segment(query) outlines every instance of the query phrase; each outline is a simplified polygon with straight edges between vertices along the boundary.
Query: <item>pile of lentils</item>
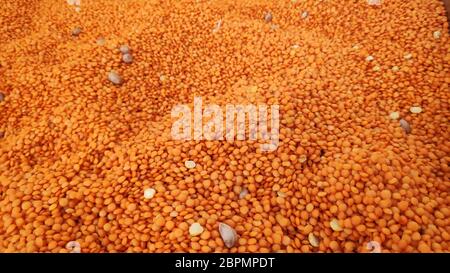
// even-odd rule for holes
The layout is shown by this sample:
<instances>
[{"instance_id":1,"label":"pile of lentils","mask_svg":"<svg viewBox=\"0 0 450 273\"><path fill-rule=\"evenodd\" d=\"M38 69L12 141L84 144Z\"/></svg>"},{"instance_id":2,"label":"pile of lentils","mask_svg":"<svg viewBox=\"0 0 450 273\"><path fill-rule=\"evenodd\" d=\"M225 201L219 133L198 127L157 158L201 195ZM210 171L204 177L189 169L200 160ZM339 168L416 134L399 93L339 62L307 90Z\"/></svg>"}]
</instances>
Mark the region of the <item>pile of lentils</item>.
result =
<instances>
[{"instance_id":1,"label":"pile of lentils","mask_svg":"<svg viewBox=\"0 0 450 273\"><path fill-rule=\"evenodd\" d=\"M443 3L439 0L344 1L288 0L281 1L233 0L214 1L110 0L2 0L0 11L0 94L0 252L373 252L373 245L379 245L378 252L448 252L450 248L450 123L450 55L449 28ZM280 106L279 148L269 152L260 151L261 140L210 141L202 140L182 141L171 138L171 108L179 104L192 105L194 96L201 96L204 104L260 104Z\"/></svg>"}]
</instances>

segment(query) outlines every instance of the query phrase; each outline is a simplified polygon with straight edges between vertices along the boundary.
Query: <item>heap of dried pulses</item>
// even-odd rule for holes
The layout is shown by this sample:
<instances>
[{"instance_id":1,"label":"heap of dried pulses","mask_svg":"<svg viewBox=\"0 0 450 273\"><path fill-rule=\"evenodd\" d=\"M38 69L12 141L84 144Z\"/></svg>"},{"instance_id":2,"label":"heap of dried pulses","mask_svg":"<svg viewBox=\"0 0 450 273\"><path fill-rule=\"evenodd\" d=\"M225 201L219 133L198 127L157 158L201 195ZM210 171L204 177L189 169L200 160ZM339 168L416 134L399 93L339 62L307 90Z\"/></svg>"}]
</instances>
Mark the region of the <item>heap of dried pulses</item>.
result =
<instances>
[{"instance_id":1,"label":"heap of dried pulses","mask_svg":"<svg viewBox=\"0 0 450 273\"><path fill-rule=\"evenodd\" d=\"M110 0L106 1L2 0L0 7L0 190L0 252L59 252L63 253L122 252L261 252L265 253L352 252L450 252L450 91L450 44L447 17L441 0L345 1L332 0L272 1L186 1ZM267 117L276 116L275 107L279 109L279 129L274 142L248 136L256 131L249 120L229 123L243 124L246 130L244 138L230 140L225 137L232 129L216 132L223 139L209 140L204 134L215 120L207 114L222 115L225 124L226 108L236 106L267 106ZM182 109L187 121L182 124L195 138L174 139L172 129L176 120L173 109ZM263 152L261 144L269 144L275 150ZM194 102L194 97L201 97L203 103Z\"/></svg>"}]
</instances>

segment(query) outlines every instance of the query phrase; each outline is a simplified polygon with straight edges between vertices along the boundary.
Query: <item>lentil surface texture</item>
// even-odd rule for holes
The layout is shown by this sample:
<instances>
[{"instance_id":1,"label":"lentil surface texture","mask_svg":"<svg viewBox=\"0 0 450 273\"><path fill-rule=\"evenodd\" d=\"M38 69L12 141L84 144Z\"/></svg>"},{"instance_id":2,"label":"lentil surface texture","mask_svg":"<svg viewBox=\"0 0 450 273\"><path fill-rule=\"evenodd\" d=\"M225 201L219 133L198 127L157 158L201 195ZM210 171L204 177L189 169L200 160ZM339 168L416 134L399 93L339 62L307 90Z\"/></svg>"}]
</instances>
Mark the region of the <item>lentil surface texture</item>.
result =
<instances>
[{"instance_id":1,"label":"lentil surface texture","mask_svg":"<svg viewBox=\"0 0 450 273\"><path fill-rule=\"evenodd\" d=\"M449 125L450 43L443 1L434 0L387 0L372 6L363 0L233 1L84 0L71 6L64 0L2 0L0 7L0 233L0 252L369 252L368 244L379 243L382 252L448 252L450 247L449 220L450 158ZM259 141L174 141L171 137L171 108L178 104L191 104L194 96L202 96L204 104L280 104L280 144L274 152L261 152Z\"/></svg>"}]
</instances>

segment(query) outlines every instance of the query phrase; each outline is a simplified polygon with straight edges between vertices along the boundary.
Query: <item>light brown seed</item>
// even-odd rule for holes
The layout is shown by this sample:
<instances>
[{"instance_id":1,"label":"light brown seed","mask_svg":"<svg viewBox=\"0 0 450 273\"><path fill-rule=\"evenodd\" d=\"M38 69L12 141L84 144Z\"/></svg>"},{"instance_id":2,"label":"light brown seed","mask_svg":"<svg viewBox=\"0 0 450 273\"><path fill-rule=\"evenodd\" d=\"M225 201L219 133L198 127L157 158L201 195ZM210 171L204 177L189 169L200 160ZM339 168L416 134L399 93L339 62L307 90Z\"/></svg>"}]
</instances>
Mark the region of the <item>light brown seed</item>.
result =
<instances>
[{"instance_id":1,"label":"light brown seed","mask_svg":"<svg viewBox=\"0 0 450 273\"><path fill-rule=\"evenodd\" d=\"M400 125L406 134L410 134L412 130L410 125L406 120L402 119L400 121Z\"/></svg>"},{"instance_id":2,"label":"light brown seed","mask_svg":"<svg viewBox=\"0 0 450 273\"><path fill-rule=\"evenodd\" d=\"M123 83L123 79L122 78L116 71L113 70L108 73L108 80L114 84L117 85L121 85Z\"/></svg>"},{"instance_id":3,"label":"light brown seed","mask_svg":"<svg viewBox=\"0 0 450 273\"><path fill-rule=\"evenodd\" d=\"M236 243L238 239L237 233L236 232L233 228L228 225L223 223L219 223L219 232L224 243L228 248L232 248Z\"/></svg>"}]
</instances>

